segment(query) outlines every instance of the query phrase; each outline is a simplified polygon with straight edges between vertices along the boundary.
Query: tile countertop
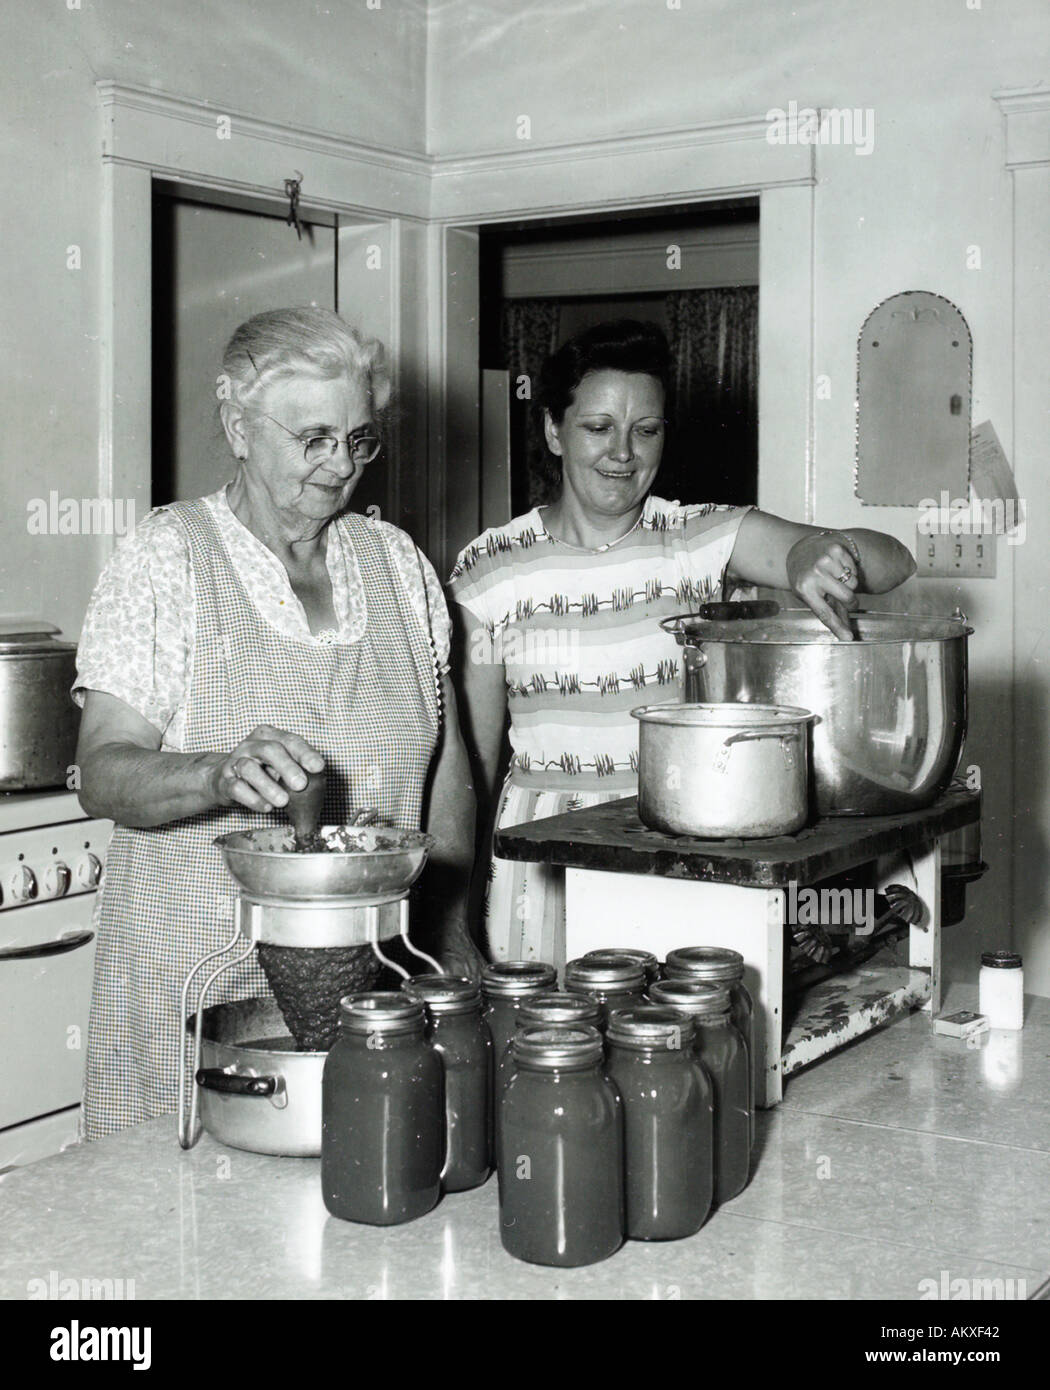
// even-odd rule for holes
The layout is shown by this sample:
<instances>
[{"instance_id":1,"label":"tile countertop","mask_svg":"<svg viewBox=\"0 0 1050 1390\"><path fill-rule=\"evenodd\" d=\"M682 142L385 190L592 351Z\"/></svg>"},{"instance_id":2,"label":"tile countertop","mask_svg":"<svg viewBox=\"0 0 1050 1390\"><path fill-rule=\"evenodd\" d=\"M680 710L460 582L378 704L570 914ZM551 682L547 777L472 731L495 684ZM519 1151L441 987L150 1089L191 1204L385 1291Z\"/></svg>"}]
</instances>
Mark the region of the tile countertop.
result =
<instances>
[{"instance_id":1,"label":"tile countertop","mask_svg":"<svg viewBox=\"0 0 1050 1390\"><path fill-rule=\"evenodd\" d=\"M924 1015L911 1015L789 1080L783 1106L759 1115L755 1175L749 1187L690 1240L657 1244L631 1242L602 1265L560 1271L519 1263L500 1247L496 1179L478 1191L446 1197L433 1212L412 1224L384 1229L350 1225L328 1216L321 1201L318 1161L269 1157L228 1149L206 1136L189 1154L178 1149L172 1118L157 1120L0 1177L0 1298L23 1298L69 1280L119 1280L136 1298L779 1299L918 1299L946 1279L1002 1280L1007 1296L1031 1297L1050 1273L1050 1000L1029 999L1023 1034L991 1034L979 1049L933 1034ZM955 989L945 1011L974 1005L974 991Z\"/></svg>"}]
</instances>

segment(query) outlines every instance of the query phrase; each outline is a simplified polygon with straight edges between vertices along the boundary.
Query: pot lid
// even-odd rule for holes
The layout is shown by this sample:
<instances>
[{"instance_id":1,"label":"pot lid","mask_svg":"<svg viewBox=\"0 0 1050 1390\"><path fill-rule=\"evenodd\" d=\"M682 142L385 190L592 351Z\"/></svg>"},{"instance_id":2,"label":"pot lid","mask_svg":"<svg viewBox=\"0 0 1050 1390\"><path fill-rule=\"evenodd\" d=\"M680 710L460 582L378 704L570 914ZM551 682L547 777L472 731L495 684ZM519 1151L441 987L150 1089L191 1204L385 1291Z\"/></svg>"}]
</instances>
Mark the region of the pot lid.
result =
<instances>
[{"instance_id":1,"label":"pot lid","mask_svg":"<svg viewBox=\"0 0 1050 1390\"><path fill-rule=\"evenodd\" d=\"M74 643L56 641L54 636L62 630L41 618L0 618L0 654L10 655L67 653L76 649Z\"/></svg>"}]
</instances>

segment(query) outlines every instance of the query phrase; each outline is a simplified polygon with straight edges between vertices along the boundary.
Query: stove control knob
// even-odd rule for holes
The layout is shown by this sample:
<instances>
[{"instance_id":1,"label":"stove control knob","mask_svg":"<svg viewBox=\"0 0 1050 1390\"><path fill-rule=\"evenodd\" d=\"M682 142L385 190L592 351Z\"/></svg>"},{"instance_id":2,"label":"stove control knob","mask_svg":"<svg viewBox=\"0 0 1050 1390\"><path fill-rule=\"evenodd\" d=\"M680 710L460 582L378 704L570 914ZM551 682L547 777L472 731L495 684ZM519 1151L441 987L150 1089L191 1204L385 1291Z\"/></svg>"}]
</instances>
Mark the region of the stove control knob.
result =
<instances>
[{"instance_id":1,"label":"stove control knob","mask_svg":"<svg viewBox=\"0 0 1050 1390\"><path fill-rule=\"evenodd\" d=\"M42 879L42 896L49 898L57 898L63 896L68 892L71 882L71 871L65 863L56 859L51 862L45 870Z\"/></svg>"},{"instance_id":2,"label":"stove control knob","mask_svg":"<svg viewBox=\"0 0 1050 1390\"><path fill-rule=\"evenodd\" d=\"M78 889L92 889L98 886L101 877L102 867L99 858L92 853L86 853L80 857L75 866L75 879Z\"/></svg>"},{"instance_id":3,"label":"stove control knob","mask_svg":"<svg viewBox=\"0 0 1050 1390\"><path fill-rule=\"evenodd\" d=\"M37 896L37 884L35 876L29 866L23 863L17 865L8 875L4 884L5 895L16 903L20 904L28 902Z\"/></svg>"}]
</instances>

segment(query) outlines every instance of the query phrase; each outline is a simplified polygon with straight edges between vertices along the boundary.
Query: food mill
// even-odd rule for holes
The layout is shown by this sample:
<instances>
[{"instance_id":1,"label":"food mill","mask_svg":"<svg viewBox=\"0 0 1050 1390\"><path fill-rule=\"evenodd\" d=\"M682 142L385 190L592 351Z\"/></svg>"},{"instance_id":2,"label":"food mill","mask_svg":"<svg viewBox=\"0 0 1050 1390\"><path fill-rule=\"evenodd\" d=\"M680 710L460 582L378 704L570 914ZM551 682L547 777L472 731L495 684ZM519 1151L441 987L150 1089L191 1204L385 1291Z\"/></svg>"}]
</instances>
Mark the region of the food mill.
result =
<instances>
[{"instance_id":1,"label":"food mill","mask_svg":"<svg viewBox=\"0 0 1050 1390\"><path fill-rule=\"evenodd\" d=\"M405 979L410 972L384 954L379 943L399 937L408 951L438 973L443 967L409 941L409 890L423 870L433 840L420 831L361 824L321 828L322 849L300 852L292 826L236 831L215 840L236 886L233 933L223 946L201 958L190 970L181 989L181 1008L187 1034L178 1055L178 1134L183 1149L194 1146L203 1127L224 1143L261 1152L307 1155L321 1152L321 1077L325 1056L336 1032L340 996L370 987L384 965ZM277 999L244 1000L207 1007L207 997L216 980L250 956L256 950ZM186 1074L187 1051L192 1057L189 1089Z\"/></svg>"}]
</instances>

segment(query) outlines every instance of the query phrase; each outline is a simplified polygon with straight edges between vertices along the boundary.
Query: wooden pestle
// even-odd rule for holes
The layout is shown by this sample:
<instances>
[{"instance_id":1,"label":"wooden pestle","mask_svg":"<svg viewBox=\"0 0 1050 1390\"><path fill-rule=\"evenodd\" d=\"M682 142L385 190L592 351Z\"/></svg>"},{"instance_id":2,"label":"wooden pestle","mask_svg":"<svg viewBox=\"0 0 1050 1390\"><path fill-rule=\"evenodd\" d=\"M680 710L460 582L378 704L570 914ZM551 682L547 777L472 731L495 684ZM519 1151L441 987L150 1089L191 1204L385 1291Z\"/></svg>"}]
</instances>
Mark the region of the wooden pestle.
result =
<instances>
[{"instance_id":1,"label":"wooden pestle","mask_svg":"<svg viewBox=\"0 0 1050 1390\"><path fill-rule=\"evenodd\" d=\"M322 771L318 773L307 773L307 786L301 790L286 788L288 797L286 810L295 832L295 849L301 851L319 847L319 833L326 788L326 774Z\"/></svg>"}]
</instances>

